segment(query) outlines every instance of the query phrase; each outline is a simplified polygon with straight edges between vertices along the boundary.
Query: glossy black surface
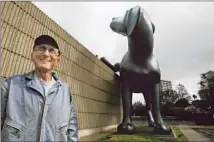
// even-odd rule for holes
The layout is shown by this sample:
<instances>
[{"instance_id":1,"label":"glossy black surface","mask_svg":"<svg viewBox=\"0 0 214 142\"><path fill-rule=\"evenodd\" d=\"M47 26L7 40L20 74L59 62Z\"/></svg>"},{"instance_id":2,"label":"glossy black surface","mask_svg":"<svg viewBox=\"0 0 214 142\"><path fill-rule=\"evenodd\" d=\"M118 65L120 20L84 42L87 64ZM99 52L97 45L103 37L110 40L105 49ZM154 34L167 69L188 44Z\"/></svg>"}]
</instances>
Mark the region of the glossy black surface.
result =
<instances>
[{"instance_id":1,"label":"glossy black surface","mask_svg":"<svg viewBox=\"0 0 214 142\"><path fill-rule=\"evenodd\" d=\"M120 89L122 98L123 108L123 120L117 129L119 133L127 133L132 134L135 129L131 119L132 99L132 93L143 93L146 103L148 110L148 120L149 126L154 127L154 132L162 134L170 134L171 131L167 125L163 121L162 117L160 113L159 88L161 74L158 62L153 54L153 46L154 40L153 36L155 29L155 27L144 10L141 7L137 6L126 11L126 14L122 17L113 18L110 27L114 32L127 36L128 40L128 50L123 57L121 62L114 65L114 66L109 63L106 59L102 59L104 63L105 63L116 72L116 71L120 71Z\"/></svg>"}]
</instances>

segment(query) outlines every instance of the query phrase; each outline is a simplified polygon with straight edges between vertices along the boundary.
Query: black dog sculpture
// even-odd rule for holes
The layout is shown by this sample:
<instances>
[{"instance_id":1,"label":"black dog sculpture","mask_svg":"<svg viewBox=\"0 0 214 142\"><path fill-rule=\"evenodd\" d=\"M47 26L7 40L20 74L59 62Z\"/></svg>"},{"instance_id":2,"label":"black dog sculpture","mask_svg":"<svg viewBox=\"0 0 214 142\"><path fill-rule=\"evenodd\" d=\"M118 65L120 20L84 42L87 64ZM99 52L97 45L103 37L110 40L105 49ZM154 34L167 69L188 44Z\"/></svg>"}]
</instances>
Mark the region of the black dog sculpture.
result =
<instances>
[{"instance_id":1,"label":"black dog sculpture","mask_svg":"<svg viewBox=\"0 0 214 142\"><path fill-rule=\"evenodd\" d=\"M128 37L128 50L123 57L121 63L118 63L113 66L103 58L102 60L115 71L120 71L121 91L123 107L123 120L121 124L117 128L117 132L129 134L134 133L135 127L132 123L131 117L132 99L132 93L143 93L146 102L146 106L148 110L148 120L149 126L154 127L154 132L160 134L170 134L171 130L164 123L160 113L159 90L159 86L161 75L159 66L158 62L153 55L153 34L155 30L155 26L150 20L145 11L141 7L137 6L127 11L124 17L113 18L110 26L113 31L119 33Z\"/></svg>"}]
</instances>

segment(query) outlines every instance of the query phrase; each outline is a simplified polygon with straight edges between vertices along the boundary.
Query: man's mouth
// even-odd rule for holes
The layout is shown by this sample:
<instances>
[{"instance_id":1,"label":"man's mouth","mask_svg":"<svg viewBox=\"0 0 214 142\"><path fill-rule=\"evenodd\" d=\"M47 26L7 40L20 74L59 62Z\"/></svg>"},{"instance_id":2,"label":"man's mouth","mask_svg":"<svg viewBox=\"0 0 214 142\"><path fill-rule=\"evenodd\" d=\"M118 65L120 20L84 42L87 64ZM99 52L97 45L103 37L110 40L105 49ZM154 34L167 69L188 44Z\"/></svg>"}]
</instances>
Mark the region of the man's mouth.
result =
<instances>
[{"instance_id":1,"label":"man's mouth","mask_svg":"<svg viewBox=\"0 0 214 142\"><path fill-rule=\"evenodd\" d=\"M41 62L50 62L50 60L46 59L40 59Z\"/></svg>"}]
</instances>

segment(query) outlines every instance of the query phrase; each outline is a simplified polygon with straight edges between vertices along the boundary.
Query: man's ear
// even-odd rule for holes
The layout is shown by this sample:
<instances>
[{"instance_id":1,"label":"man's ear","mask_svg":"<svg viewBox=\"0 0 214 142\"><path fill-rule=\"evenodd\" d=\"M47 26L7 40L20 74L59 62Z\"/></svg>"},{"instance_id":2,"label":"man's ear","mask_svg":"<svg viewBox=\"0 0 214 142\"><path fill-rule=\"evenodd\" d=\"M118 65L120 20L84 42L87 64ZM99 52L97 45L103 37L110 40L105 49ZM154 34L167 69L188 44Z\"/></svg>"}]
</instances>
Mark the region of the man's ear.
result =
<instances>
[{"instance_id":1,"label":"man's ear","mask_svg":"<svg viewBox=\"0 0 214 142\"><path fill-rule=\"evenodd\" d=\"M129 10L126 16L126 20L127 30L127 35L130 36L134 30L139 18L140 12L140 7L138 6L135 7Z\"/></svg>"},{"instance_id":2,"label":"man's ear","mask_svg":"<svg viewBox=\"0 0 214 142\"><path fill-rule=\"evenodd\" d=\"M63 54L61 52L59 56L58 57L57 62L58 64L60 60L60 56Z\"/></svg>"},{"instance_id":3,"label":"man's ear","mask_svg":"<svg viewBox=\"0 0 214 142\"><path fill-rule=\"evenodd\" d=\"M58 57L57 63L59 63L60 59L60 57Z\"/></svg>"}]
</instances>

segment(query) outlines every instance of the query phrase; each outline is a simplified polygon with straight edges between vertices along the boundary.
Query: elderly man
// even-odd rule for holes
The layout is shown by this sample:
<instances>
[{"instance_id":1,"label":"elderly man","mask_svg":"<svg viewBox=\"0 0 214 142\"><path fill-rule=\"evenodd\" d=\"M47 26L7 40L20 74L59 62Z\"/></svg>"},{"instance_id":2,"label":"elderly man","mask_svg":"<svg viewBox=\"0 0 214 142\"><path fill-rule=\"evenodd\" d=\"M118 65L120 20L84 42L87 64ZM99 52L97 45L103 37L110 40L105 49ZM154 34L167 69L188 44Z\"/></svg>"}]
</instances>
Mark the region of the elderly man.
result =
<instances>
[{"instance_id":1,"label":"elderly man","mask_svg":"<svg viewBox=\"0 0 214 142\"><path fill-rule=\"evenodd\" d=\"M1 138L2 141L79 141L78 132L77 120L76 116L76 112L71 100L71 90L68 84L59 79L59 78L53 71L54 66L56 66L59 61L60 57L60 51L57 42L51 37L47 35L40 35L36 40L31 54L31 58L35 66L35 70L29 73L20 75L16 75L6 79L1 86L1 120L2 125Z\"/></svg>"}]
</instances>

